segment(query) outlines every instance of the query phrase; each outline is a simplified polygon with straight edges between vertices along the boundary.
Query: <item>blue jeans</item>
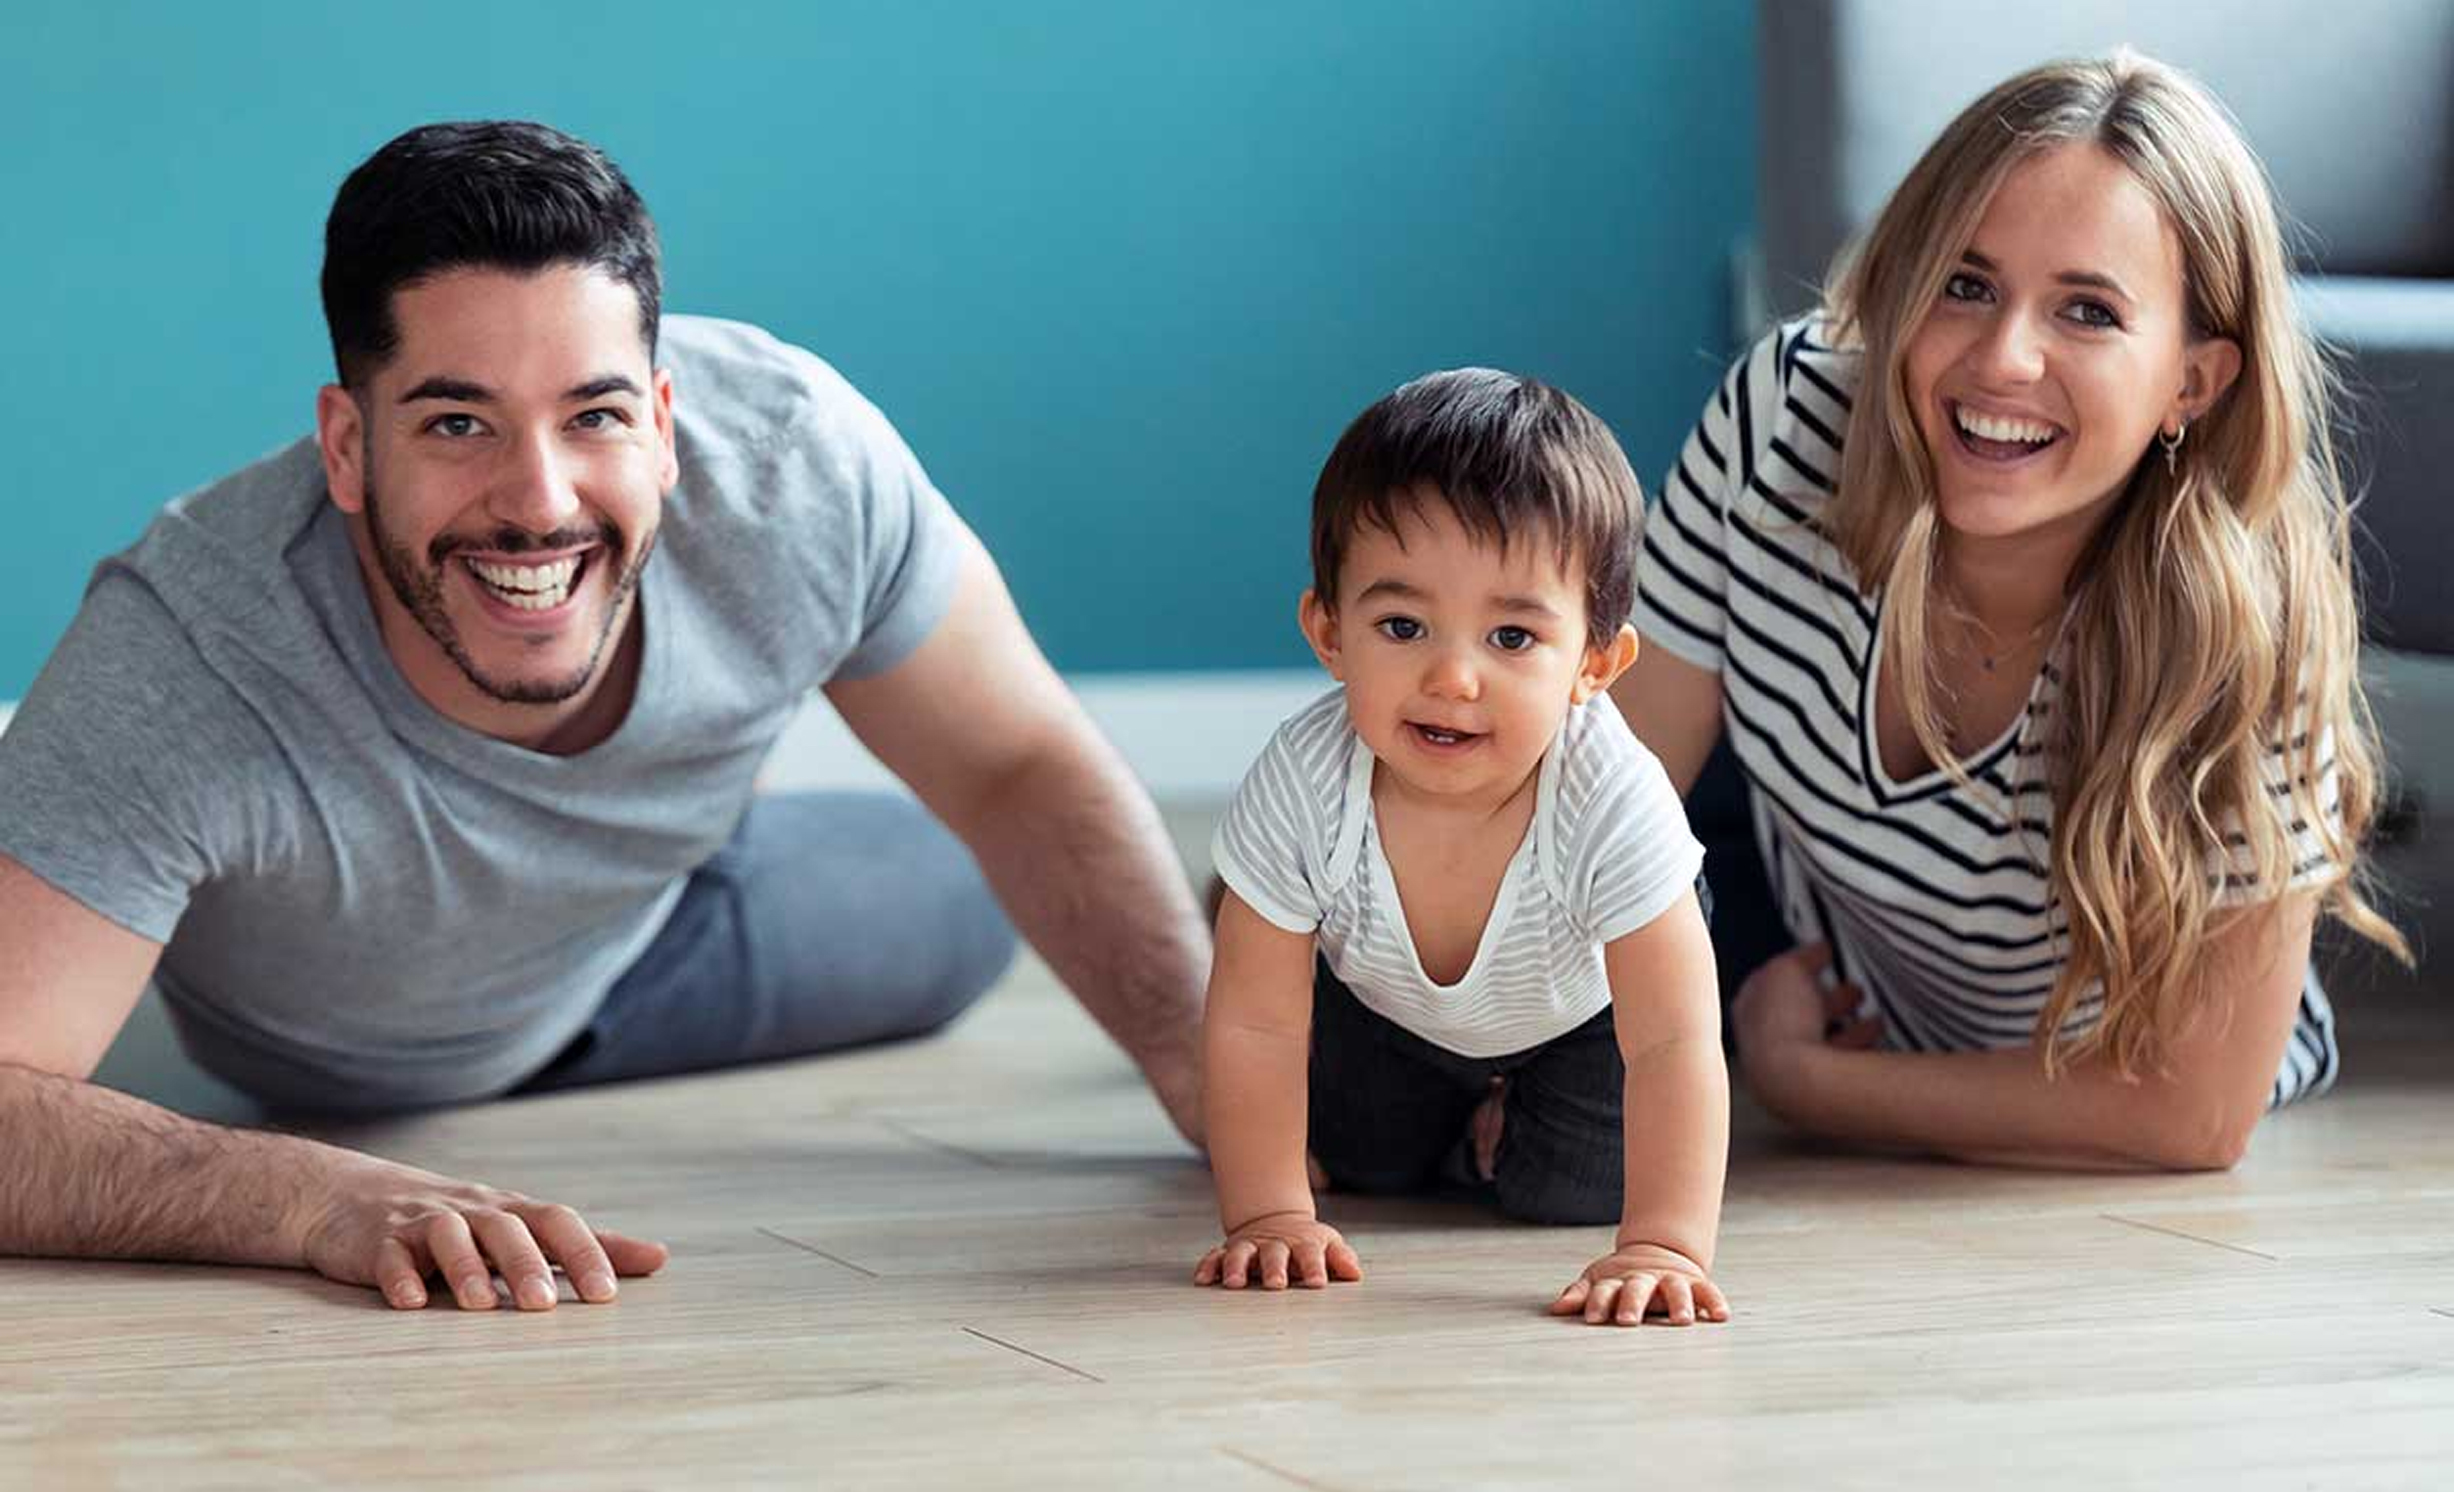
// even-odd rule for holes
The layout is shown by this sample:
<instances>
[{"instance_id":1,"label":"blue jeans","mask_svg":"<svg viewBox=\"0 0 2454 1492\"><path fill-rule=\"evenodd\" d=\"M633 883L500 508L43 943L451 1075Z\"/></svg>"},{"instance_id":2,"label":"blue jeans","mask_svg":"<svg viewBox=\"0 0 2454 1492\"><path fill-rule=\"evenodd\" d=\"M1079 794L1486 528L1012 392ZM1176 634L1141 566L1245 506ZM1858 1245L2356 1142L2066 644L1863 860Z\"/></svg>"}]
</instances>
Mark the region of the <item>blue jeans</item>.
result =
<instances>
[{"instance_id":1,"label":"blue jeans","mask_svg":"<svg viewBox=\"0 0 2454 1492\"><path fill-rule=\"evenodd\" d=\"M794 1057L922 1034L946 1024L969 1007L1007 967L1017 936L962 843L915 803L880 794L814 793L757 797L728 842L691 875L664 928L612 988L585 1029L515 1092L533 1092Z\"/></svg>"}]
</instances>

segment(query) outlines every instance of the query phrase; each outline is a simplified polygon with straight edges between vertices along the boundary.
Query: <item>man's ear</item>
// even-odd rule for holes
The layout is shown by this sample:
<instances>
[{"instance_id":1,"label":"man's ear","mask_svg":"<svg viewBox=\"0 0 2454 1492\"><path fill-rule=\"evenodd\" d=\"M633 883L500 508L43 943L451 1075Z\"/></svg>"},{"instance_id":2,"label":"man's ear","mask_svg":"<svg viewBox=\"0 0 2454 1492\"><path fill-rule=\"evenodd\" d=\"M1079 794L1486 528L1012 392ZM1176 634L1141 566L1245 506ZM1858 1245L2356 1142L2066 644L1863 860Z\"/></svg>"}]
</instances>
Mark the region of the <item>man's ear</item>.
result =
<instances>
[{"instance_id":1,"label":"man's ear","mask_svg":"<svg viewBox=\"0 0 2454 1492\"><path fill-rule=\"evenodd\" d=\"M654 373L652 403L655 428L661 444L660 490L668 495L678 481L678 458L673 413L675 384L670 369L659 369Z\"/></svg>"},{"instance_id":2,"label":"man's ear","mask_svg":"<svg viewBox=\"0 0 2454 1492\"><path fill-rule=\"evenodd\" d=\"M344 512L356 516L364 511L365 473L362 466L365 450L365 420L356 396L342 385L330 384L319 388L316 401L317 441L331 500Z\"/></svg>"},{"instance_id":3,"label":"man's ear","mask_svg":"<svg viewBox=\"0 0 2454 1492\"><path fill-rule=\"evenodd\" d=\"M1571 703L1580 705L1605 690L1633 664L1640 650L1640 638L1632 624L1624 624L1605 646L1587 648L1583 665L1572 688Z\"/></svg>"},{"instance_id":4,"label":"man's ear","mask_svg":"<svg viewBox=\"0 0 2454 1492\"><path fill-rule=\"evenodd\" d=\"M1299 603L1299 627L1319 660L1334 679L1344 683L1335 612L1320 599L1315 591L1308 588L1303 593Z\"/></svg>"}]
</instances>

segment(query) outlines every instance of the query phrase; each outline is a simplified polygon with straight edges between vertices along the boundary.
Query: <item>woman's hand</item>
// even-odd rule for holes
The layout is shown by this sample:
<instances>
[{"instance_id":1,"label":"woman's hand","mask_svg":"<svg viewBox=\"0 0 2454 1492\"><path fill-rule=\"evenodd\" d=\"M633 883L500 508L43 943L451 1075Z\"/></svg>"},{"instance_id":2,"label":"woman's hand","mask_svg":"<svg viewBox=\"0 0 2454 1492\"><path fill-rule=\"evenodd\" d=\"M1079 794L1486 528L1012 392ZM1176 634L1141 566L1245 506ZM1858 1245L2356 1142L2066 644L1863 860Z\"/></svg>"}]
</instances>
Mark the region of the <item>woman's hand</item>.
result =
<instances>
[{"instance_id":1,"label":"woman's hand","mask_svg":"<svg viewBox=\"0 0 2454 1492\"><path fill-rule=\"evenodd\" d=\"M1857 1051L1871 1047L1879 1040L1884 1026L1879 1017L1857 1015L1863 996L1858 986L1844 982L1825 987L1821 977L1832 962L1829 944L1820 942L1802 946L1766 962L1747 978L1731 1006L1731 1023L1744 1081L1767 1107L1782 1113L1801 1082L1801 1056L1828 1045Z\"/></svg>"}]
</instances>

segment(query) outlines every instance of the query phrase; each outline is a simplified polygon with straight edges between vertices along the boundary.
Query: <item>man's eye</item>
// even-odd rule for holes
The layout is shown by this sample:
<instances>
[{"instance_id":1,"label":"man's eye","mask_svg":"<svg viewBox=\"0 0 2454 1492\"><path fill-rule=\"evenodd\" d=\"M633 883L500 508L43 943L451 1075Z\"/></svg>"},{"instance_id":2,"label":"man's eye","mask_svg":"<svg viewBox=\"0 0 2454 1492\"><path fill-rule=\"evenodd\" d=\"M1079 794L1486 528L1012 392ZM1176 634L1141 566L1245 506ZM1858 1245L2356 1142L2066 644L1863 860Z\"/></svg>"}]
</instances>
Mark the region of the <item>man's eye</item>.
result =
<instances>
[{"instance_id":1,"label":"man's eye","mask_svg":"<svg viewBox=\"0 0 2454 1492\"><path fill-rule=\"evenodd\" d=\"M479 433L483 428L481 423L475 416L464 413L447 413L436 416L428 422L426 428L431 432L454 438L461 438Z\"/></svg>"},{"instance_id":2,"label":"man's eye","mask_svg":"<svg viewBox=\"0 0 2454 1492\"><path fill-rule=\"evenodd\" d=\"M620 411L608 408L597 408L584 411L575 417L572 424L584 430L609 430L627 425L628 421Z\"/></svg>"},{"instance_id":3,"label":"man's eye","mask_svg":"<svg viewBox=\"0 0 2454 1492\"><path fill-rule=\"evenodd\" d=\"M1537 639L1530 630L1517 626L1504 626L1494 630L1489 636L1492 644L1504 651L1513 652L1522 651L1533 646Z\"/></svg>"},{"instance_id":4,"label":"man's eye","mask_svg":"<svg viewBox=\"0 0 2454 1492\"><path fill-rule=\"evenodd\" d=\"M1423 625L1418 620L1408 617L1396 616L1382 619L1376 625L1381 632L1393 640L1402 642L1415 640L1422 636L1424 631Z\"/></svg>"}]
</instances>

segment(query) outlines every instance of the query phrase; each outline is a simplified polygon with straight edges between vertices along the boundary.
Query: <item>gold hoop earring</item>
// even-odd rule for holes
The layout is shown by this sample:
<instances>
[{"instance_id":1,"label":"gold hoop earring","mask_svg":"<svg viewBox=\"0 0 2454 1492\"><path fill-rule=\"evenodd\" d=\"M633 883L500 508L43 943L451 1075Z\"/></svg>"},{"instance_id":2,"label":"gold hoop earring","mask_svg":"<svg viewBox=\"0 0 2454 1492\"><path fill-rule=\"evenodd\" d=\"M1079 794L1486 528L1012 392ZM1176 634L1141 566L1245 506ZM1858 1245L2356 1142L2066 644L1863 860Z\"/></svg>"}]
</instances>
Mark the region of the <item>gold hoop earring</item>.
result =
<instances>
[{"instance_id":1,"label":"gold hoop earring","mask_svg":"<svg viewBox=\"0 0 2454 1492\"><path fill-rule=\"evenodd\" d=\"M2187 422L2182 420L2170 434L2160 432L2158 439L2162 449L2169 475L2177 472L2179 454L2187 428Z\"/></svg>"}]
</instances>

